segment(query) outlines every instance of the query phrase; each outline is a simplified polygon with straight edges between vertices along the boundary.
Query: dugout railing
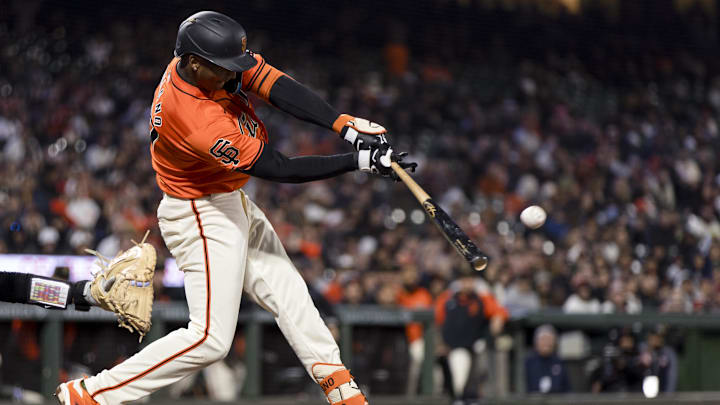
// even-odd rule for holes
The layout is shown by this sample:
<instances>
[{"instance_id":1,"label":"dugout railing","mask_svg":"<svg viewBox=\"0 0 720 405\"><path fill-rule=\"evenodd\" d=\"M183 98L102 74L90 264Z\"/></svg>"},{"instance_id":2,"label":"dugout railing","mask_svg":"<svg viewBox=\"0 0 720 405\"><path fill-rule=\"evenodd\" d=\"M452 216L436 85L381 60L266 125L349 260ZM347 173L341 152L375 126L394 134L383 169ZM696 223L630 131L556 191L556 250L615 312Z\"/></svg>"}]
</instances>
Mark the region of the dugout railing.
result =
<instances>
[{"instance_id":1,"label":"dugout railing","mask_svg":"<svg viewBox=\"0 0 720 405\"><path fill-rule=\"evenodd\" d=\"M587 333L602 333L614 328L646 329L653 326L662 325L679 333L681 340L682 350L678 355L678 374L677 390L690 392L711 391L720 391L720 327L720 314L644 313L635 315L621 314L565 314L559 311L545 311L538 313L530 314L513 321L508 331L514 335L513 371L514 393L525 393L524 364L523 360L528 350L534 328L543 324L550 324L562 331L581 330ZM528 344L517 344L517 342L525 342Z\"/></svg>"},{"instance_id":2,"label":"dugout railing","mask_svg":"<svg viewBox=\"0 0 720 405\"><path fill-rule=\"evenodd\" d=\"M538 325L550 323L560 330L582 330L591 333L601 333L615 327L661 324L682 330L684 338L684 349L679 358L679 373L678 391L720 391L720 322L720 317L712 315L658 314L626 315L570 315L548 311L510 320L505 331L514 339L512 349L508 356L511 362L510 397L525 394L524 359L530 345L533 331ZM38 322L41 351L41 391L44 395L51 396L57 384L63 353L62 342L64 322L115 322L114 314L95 308L88 312L46 310L33 306L1 303L0 308L0 322L7 322L16 319ZM340 322L340 347L342 356L347 364L352 368L353 358L352 344L354 328L358 326L400 327L410 322L421 322L425 327L425 352L420 383L421 394L427 397L433 394L433 365L435 361L435 336L433 312L429 311L411 311L370 306L343 307L339 305L337 312ZM245 362L248 372L243 391L243 398L260 398L262 384L261 362L263 335L263 326L275 323L270 314L260 309L240 313L238 324L243 327L246 341ZM153 326L143 345L151 342L167 333L178 324L186 323L189 318L185 303L159 303L155 305L153 316Z\"/></svg>"},{"instance_id":3,"label":"dugout railing","mask_svg":"<svg viewBox=\"0 0 720 405\"><path fill-rule=\"evenodd\" d=\"M63 349L62 344L64 322L101 322L116 323L115 314L93 307L89 312L48 310L29 305L0 303L0 322L7 322L16 319L41 323L39 341L41 348L41 392L48 397L52 396L56 387L62 362ZM390 309L369 305L362 305L349 308L341 306L336 308L340 324L340 348L342 357L348 367L352 367L352 350L353 328L357 326L397 327L412 322L420 322L425 326L426 334L425 357L421 375L421 394L432 395L432 365L434 361L434 332L431 326L434 320L432 311L409 311ZM260 310L241 311L237 323L243 327L246 341L245 362L248 371L243 390L243 396L247 398L256 398L260 396L262 383L261 362L263 325L274 324L274 319L268 312ZM143 346L163 336L170 331L169 324L177 325L188 322L189 314L185 303L158 303L154 305L152 327L143 342Z\"/></svg>"}]
</instances>

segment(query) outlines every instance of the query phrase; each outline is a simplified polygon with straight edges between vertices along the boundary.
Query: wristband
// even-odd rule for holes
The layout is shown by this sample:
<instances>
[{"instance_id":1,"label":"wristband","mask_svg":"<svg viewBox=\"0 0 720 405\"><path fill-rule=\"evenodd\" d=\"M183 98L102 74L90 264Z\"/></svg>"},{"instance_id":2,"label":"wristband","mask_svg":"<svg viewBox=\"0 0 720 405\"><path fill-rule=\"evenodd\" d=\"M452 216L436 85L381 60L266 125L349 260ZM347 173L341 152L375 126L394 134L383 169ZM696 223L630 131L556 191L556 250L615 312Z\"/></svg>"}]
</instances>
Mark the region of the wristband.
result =
<instances>
[{"instance_id":1,"label":"wristband","mask_svg":"<svg viewBox=\"0 0 720 405\"><path fill-rule=\"evenodd\" d=\"M360 171L367 172L371 172L371 150L360 150L357 155L358 167Z\"/></svg>"},{"instance_id":2,"label":"wristband","mask_svg":"<svg viewBox=\"0 0 720 405\"><path fill-rule=\"evenodd\" d=\"M358 136L358 132L354 128L346 126L347 127L344 127L340 134L342 138L354 146Z\"/></svg>"},{"instance_id":3,"label":"wristband","mask_svg":"<svg viewBox=\"0 0 720 405\"><path fill-rule=\"evenodd\" d=\"M94 305L85 297L89 297L89 292L90 282L86 280L77 282L72 286L72 300L75 306L75 309L79 311L89 311L91 306Z\"/></svg>"},{"instance_id":4,"label":"wristband","mask_svg":"<svg viewBox=\"0 0 720 405\"><path fill-rule=\"evenodd\" d=\"M32 304L36 304L47 307L52 307L65 309L70 301L71 296L70 293L71 284L62 281L36 277L31 277L29 285L28 297L27 302Z\"/></svg>"}]
</instances>

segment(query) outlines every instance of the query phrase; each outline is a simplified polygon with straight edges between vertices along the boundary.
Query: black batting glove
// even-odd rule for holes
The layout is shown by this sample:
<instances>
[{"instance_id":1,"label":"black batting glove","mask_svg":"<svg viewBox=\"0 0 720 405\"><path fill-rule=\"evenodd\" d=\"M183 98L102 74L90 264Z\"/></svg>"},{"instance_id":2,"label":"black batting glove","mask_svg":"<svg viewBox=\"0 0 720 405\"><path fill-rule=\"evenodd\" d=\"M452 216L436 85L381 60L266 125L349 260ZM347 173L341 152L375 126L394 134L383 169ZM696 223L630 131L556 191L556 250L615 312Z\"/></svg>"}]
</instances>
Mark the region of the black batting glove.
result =
<instances>
[{"instance_id":1,"label":"black batting glove","mask_svg":"<svg viewBox=\"0 0 720 405\"><path fill-rule=\"evenodd\" d=\"M418 165L416 162L406 162L402 160L409 154L406 152L402 152L397 154L393 153L392 156L392 160L395 162L404 170L410 169L411 172L414 173ZM393 170L390 177L395 181L402 181L394 170Z\"/></svg>"},{"instance_id":2,"label":"black batting glove","mask_svg":"<svg viewBox=\"0 0 720 405\"><path fill-rule=\"evenodd\" d=\"M405 162L403 159L407 156L407 152L398 153L394 153L391 147L386 144L381 144L377 145L373 145L368 149L363 149L358 152L358 169L364 172L374 174L378 174L384 177L389 177L396 181L400 181L392 168L390 163L395 162L403 169L409 169L414 172L418 164L414 162Z\"/></svg>"}]
</instances>

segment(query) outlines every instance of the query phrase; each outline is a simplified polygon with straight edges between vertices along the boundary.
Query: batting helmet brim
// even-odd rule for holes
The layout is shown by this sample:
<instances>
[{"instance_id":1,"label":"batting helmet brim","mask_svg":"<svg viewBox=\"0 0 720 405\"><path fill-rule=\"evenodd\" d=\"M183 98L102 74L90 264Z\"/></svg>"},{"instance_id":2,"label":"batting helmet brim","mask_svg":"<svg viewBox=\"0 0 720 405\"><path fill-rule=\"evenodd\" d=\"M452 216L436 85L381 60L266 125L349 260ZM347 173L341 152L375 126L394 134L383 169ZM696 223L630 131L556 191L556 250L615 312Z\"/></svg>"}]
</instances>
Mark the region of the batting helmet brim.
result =
<instances>
[{"instance_id":1,"label":"batting helmet brim","mask_svg":"<svg viewBox=\"0 0 720 405\"><path fill-rule=\"evenodd\" d=\"M225 58L215 58L209 59L209 61L219 66L231 71L239 73L250 69L257 64L257 60L253 57L251 53L246 51L244 54L235 57Z\"/></svg>"}]
</instances>

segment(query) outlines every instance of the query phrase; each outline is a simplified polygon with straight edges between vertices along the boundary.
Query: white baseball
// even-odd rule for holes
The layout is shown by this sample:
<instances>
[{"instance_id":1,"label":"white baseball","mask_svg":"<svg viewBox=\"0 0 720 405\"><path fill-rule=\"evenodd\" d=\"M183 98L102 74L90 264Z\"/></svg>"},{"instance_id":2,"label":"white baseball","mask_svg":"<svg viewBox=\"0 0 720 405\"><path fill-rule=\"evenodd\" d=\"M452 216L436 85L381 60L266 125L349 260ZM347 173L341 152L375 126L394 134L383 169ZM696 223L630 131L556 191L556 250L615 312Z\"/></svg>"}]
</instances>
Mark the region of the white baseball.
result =
<instances>
[{"instance_id":1,"label":"white baseball","mask_svg":"<svg viewBox=\"0 0 720 405\"><path fill-rule=\"evenodd\" d=\"M524 209L520 214L520 218L524 225L532 229L536 229L543 225L547 217L545 210L539 206L533 205Z\"/></svg>"}]
</instances>

